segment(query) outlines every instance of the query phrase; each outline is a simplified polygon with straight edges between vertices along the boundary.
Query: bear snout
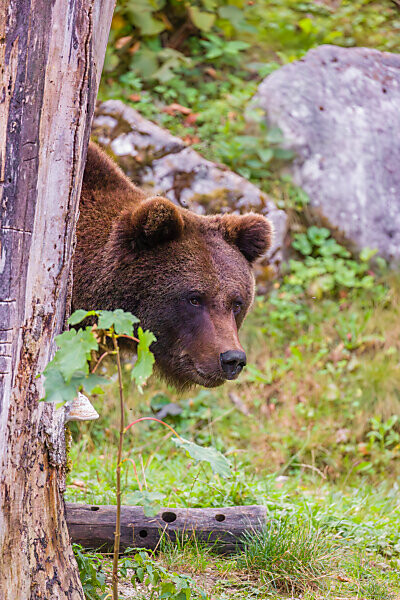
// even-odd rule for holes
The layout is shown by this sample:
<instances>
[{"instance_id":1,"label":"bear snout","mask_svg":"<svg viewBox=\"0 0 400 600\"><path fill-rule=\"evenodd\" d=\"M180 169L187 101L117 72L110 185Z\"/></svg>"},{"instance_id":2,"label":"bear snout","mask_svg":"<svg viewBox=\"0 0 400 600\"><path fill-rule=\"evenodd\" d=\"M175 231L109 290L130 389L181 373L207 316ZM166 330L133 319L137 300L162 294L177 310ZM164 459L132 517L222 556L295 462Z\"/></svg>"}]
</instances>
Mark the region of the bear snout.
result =
<instances>
[{"instance_id":1,"label":"bear snout","mask_svg":"<svg viewBox=\"0 0 400 600\"><path fill-rule=\"evenodd\" d=\"M236 350L229 350L220 354L220 361L221 367L226 377L226 379L231 380L235 379L240 373L246 364L246 355L244 351Z\"/></svg>"}]
</instances>

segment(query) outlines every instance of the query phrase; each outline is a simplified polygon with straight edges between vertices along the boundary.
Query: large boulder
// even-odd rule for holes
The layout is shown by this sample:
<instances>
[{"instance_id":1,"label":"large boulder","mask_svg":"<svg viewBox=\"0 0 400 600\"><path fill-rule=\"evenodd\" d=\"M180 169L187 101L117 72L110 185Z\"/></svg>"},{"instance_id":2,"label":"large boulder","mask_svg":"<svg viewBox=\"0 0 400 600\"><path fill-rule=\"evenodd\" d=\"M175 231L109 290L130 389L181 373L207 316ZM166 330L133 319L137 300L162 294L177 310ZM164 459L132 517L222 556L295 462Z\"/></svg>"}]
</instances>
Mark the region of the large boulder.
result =
<instances>
[{"instance_id":1,"label":"large boulder","mask_svg":"<svg viewBox=\"0 0 400 600\"><path fill-rule=\"evenodd\" d=\"M274 242L268 254L257 270L257 277L260 288L278 272L282 259L287 226L287 219L284 212L277 209L271 200L254 185L225 167L208 161L189 147L180 139L145 119L136 111L120 101L111 100L101 104L97 109L93 124L92 134L103 147L110 152L123 169L136 184L146 189L152 194L161 194L181 206L186 207L200 214L255 211L266 215L271 221L275 230Z\"/></svg>"},{"instance_id":2,"label":"large boulder","mask_svg":"<svg viewBox=\"0 0 400 600\"><path fill-rule=\"evenodd\" d=\"M303 59L283 67L266 78L260 86L255 99L256 103L266 111L268 123L278 127L282 130L287 147L295 151L296 157L290 167L295 183L302 187L310 197L312 214L322 223L334 230L339 238L348 241L355 251L364 247L377 248L382 255L393 262L400 262L400 56L365 48L347 49L335 46L322 46L309 52Z\"/></svg>"}]
</instances>

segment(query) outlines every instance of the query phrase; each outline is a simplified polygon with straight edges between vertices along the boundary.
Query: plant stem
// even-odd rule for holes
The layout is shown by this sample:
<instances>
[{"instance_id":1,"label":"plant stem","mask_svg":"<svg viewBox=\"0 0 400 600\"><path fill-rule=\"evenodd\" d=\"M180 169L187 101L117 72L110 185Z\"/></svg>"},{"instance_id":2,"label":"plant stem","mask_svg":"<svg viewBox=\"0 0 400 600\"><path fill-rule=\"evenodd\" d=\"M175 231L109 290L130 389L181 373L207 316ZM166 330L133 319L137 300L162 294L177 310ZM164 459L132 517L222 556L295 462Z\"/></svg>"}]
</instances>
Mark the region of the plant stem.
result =
<instances>
[{"instance_id":1,"label":"plant stem","mask_svg":"<svg viewBox=\"0 0 400 600\"><path fill-rule=\"evenodd\" d=\"M106 351L100 356L100 357L97 362L93 369L92 368L92 373L94 374L102 361L107 355L114 354L114 352Z\"/></svg>"},{"instance_id":2,"label":"plant stem","mask_svg":"<svg viewBox=\"0 0 400 600\"><path fill-rule=\"evenodd\" d=\"M113 600L118 600L118 565L120 541L120 527L121 505L121 473L122 451L124 432L124 402L121 365L119 349L115 333L113 330L112 335L112 339L117 361L118 373L119 396L120 402L120 418L119 441L117 461L116 472L116 486L117 490L116 494L117 498L116 526L114 538L114 544L113 565L112 578Z\"/></svg>"},{"instance_id":3,"label":"plant stem","mask_svg":"<svg viewBox=\"0 0 400 600\"><path fill-rule=\"evenodd\" d=\"M125 428L124 433L129 430L132 426L140 422L145 421L154 421L159 423L170 429L175 436L179 439L183 441L183 438L168 424L163 421L158 419L154 417L142 417L137 419L131 423Z\"/></svg>"}]
</instances>

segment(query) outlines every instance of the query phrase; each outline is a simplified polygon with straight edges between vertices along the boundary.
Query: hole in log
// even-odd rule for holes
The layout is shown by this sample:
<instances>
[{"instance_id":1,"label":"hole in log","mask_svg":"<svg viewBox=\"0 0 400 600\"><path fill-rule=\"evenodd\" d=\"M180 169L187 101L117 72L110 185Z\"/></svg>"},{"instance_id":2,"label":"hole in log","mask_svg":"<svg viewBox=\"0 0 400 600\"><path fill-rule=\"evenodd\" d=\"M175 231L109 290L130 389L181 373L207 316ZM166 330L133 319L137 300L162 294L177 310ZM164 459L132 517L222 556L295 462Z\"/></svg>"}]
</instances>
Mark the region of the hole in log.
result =
<instances>
[{"instance_id":1,"label":"hole in log","mask_svg":"<svg viewBox=\"0 0 400 600\"><path fill-rule=\"evenodd\" d=\"M221 514L216 514L215 516L215 520L219 522L223 522L225 519L225 515Z\"/></svg>"},{"instance_id":2,"label":"hole in log","mask_svg":"<svg viewBox=\"0 0 400 600\"><path fill-rule=\"evenodd\" d=\"M166 511L162 513L162 517L163 521L167 523L171 523L175 521L177 517L175 513Z\"/></svg>"},{"instance_id":3,"label":"hole in log","mask_svg":"<svg viewBox=\"0 0 400 600\"><path fill-rule=\"evenodd\" d=\"M144 529L139 531L139 535L142 539L143 538L147 537L148 533L146 529L145 531Z\"/></svg>"},{"instance_id":4,"label":"hole in log","mask_svg":"<svg viewBox=\"0 0 400 600\"><path fill-rule=\"evenodd\" d=\"M98 511L99 509L99 507L97 506L91 506L90 510L93 511Z\"/></svg>"}]
</instances>

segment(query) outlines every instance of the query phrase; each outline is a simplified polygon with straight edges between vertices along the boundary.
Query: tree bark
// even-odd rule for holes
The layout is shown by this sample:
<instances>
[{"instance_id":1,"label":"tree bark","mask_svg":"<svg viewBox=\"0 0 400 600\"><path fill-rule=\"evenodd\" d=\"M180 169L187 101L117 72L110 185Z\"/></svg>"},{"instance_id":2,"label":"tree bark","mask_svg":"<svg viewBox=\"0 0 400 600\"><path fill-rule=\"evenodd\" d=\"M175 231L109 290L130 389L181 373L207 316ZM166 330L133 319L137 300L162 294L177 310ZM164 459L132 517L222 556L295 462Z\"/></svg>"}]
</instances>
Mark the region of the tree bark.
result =
<instances>
[{"instance_id":1,"label":"tree bark","mask_svg":"<svg viewBox=\"0 0 400 600\"><path fill-rule=\"evenodd\" d=\"M79 195L90 128L115 0L0 0L0 362L0 600L50 599L82 599L83 594L68 535L62 491L65 459L63 448L63 429L60 411L38 402L42 395L41 381L35 376L43 370L54 350L53 337L63 329L70 279L71 261Z\"/></svg>"}]
</instances>

